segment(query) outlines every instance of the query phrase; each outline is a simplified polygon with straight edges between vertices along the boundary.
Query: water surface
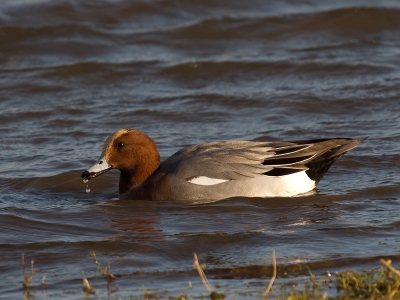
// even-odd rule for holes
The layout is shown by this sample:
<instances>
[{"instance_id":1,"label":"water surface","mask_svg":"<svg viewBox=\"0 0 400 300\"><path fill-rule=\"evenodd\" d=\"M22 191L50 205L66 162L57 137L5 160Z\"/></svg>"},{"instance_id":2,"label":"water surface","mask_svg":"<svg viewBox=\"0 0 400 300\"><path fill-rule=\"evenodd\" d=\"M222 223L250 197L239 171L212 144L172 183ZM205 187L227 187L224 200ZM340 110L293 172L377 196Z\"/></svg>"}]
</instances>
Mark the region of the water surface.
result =
<instances>
[{"instance_id":1,"label":"water surface","mask_svg":"<svg viewBox=\"0 0 400 300\"><path fill-rule=\"evenodd\" d=\"M272 273L271 250L276 249L280 281L285 270L294 278L302 273L290 273L292 266L309 266L315 274L350 268L378 267L379 257L391 258L396 265L400 258L400 171L400 100L400 4L396 1L340 1L323 4L318 1L189 1L88 1L10 1L0 4L0 166L0 298L13 299L23 298L21 257L24 252L27 265L33 257L37 274L32 279L30 296L42 299L75 299L84 297L82 278L87 277L101 297L144 296L144 287L159 295L178 296L182 291L193 297L207 293L193 267L193 252L197 253L211 284L237 298L254 298L267 284ZM121 128L133 128L143 131L155 140L162 157L166 158L184 146L209 141L233 139L265 141L337 137L370 138L339 160L320 183L315 195L285 199L235 199L200 205L184 205L179 203L117 200L118 171L112 171L89 182L90 194L79 177L81 172L95 162L108 135ZM116 280L110 285L99 275L89 253L94 250L101 265L109 263ZM47 286L40 285L44 275Z\"/></svg>"}]
</instances>

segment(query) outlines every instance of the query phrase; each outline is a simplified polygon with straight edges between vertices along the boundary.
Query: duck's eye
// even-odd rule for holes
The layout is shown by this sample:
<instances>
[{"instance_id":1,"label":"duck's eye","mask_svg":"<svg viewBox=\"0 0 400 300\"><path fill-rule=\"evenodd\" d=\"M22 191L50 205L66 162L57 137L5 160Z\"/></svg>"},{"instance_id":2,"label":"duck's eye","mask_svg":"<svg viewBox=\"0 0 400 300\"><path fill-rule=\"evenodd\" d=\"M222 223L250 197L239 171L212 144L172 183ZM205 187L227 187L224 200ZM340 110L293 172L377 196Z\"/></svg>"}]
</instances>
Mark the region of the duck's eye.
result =
<instances>
[{"instance_id":1,"label":"duck's eye","mask_svg":"<svg viewBox=\"0 0 400 300\"><path fill-rule=\"evenodd\" d=\"M123 142L118 142L116 145L116 146L118 150L122 149L125 145L125 143Z\"/></svg>"}]
</instances>

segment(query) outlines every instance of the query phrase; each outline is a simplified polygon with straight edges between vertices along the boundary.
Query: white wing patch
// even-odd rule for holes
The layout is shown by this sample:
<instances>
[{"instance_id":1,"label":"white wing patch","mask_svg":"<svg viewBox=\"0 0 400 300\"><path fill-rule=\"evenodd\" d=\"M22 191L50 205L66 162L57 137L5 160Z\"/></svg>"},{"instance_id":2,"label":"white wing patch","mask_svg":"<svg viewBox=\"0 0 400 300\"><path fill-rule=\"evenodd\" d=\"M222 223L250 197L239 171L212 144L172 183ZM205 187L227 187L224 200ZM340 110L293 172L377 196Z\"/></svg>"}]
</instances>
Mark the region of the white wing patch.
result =
<instances>
[{"instance_id":1,"label":"white wing patch","mask_svg":"<svg viewBox=\"0 0 400 300\"><path fill-rule=\"evenodd\" d=\"M228 181L230 180L228 180L220 179L207 177L205 176L197 176L199 177L194 177L188 180L189 183L191 183L199 185L214 185Z\"/></svg>"}]
</instances>

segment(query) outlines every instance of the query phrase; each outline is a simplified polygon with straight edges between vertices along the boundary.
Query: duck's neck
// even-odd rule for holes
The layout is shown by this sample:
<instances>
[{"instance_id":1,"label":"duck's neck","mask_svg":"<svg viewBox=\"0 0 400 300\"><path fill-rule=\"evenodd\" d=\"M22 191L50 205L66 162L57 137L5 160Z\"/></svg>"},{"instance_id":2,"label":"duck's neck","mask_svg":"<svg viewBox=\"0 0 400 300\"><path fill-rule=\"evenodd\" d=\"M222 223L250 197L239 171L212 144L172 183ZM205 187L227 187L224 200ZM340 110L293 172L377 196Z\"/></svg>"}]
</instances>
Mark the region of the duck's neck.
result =
<instances>
[{"instance_id":1,"label":"duck's neck","mask_svg":"<svg viewBox=\"0 0 400 300\"><path fill-rule=\"evenodd\" d=\"M148 161L143 165L138 167L133 170L127 171L121 171L120 175L119 184L119 193L120 195L125 193L133 187L143 182L151 176L158 168L160 164L159 156L152 161L153 162Z\"/></svg>"}]
</instances>

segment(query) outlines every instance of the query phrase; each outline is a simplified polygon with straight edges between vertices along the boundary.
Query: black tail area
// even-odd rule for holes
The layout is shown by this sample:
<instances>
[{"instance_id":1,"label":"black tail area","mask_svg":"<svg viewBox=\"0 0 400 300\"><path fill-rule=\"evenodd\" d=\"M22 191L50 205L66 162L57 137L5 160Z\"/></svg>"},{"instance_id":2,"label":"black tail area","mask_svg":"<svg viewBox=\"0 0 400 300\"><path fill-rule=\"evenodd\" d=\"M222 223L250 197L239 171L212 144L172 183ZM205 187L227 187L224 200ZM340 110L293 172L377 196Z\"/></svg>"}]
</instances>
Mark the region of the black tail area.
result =
<instances>
[{"instance_id":1,"label":"black tail area","mask_svg":"<svg viewBox=\"0 0 400 300\"><path fill-rule=\"evenodd\" d=\"M309 177L317 183L321 180L334 162L347 152L352 149L365 140L366 138L362 139L335 138L333 139L304 140L298 141L290 141L285 145L281 145L276 148L274 156L266 158L262 164L264 165L273 167L273 169L263 174L267 176L281 176L296 173L301 171L305 171Z\"/></svg>"},{"instance_id":2,"label":"black tail area","mask_svg":"<svg viewBox=\"0 0 400 300\"><path fill-rule=\"evenodd\" d=\"M346 140L340 139L341 142L345 142L342 144L327 150L305 164L308 169L306 172L309 177L317 183L321 180L326 173L335 161L339 159L342 155L349 151L365 140L365 139L358 140L354 139L350 139Z\"/></svg>"},{"instance_id":3,"label":"black tail area","mask_svg":"<svg viewBox=\"0 0 400 300\"><path fill-rule=\"evenodd\" d=\"M324 154L305 164L308 169L306 173L310 179L314 180L317 183L321 180L326 173L334 162L341 157L341 155L337 156L333 155L338 151L338 147L325 152Z\"/></svg>"}]
</instances>

